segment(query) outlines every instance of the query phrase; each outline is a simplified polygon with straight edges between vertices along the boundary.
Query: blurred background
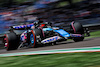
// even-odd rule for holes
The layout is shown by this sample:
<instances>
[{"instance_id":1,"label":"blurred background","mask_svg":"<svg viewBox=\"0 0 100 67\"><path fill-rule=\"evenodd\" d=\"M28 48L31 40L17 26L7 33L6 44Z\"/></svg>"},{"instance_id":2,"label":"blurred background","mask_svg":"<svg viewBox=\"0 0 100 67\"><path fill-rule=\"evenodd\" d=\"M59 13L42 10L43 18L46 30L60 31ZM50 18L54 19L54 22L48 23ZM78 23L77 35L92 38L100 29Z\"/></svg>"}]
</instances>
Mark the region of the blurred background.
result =
<instances>
[{"instance_id":1,"label":"blurred background","mask_svg":"<svg viewBox=\"0 0 100 67\"><path fill-rule=\"evenodd\" d=\"M54 26L61 26L66 27L65 23L66 25L69 21L70 22L74 21L82 23L83 26L89 26L100 25L100 0L0 0L0 34L4 34L9 30L9 26L18 25L26 24L27 22L27 24L31 23L35 21L37 17L44 21L45 23L45 21L50 22L52 22Z\"/></svg>"}]
</instances>

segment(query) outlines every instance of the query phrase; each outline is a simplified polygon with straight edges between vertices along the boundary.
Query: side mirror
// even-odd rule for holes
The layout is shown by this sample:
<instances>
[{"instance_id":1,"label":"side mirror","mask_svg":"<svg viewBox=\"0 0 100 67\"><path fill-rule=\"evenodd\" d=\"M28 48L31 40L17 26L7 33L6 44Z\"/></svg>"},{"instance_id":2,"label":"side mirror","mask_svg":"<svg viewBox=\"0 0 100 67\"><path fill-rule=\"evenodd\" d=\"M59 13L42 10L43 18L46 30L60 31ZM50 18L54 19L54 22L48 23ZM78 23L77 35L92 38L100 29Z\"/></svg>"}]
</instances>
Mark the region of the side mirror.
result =
<instances>
[{"instance_id":1,"label":"side mirror","mask_svg":"<svg viewBox=\"0 0 100 67\"><path fill-rule=\"evenodd\" d=\"M14 32L13 29L12 25L11 27L10 25L9 30L10 32Z\"/></svg>"}]
</instances>

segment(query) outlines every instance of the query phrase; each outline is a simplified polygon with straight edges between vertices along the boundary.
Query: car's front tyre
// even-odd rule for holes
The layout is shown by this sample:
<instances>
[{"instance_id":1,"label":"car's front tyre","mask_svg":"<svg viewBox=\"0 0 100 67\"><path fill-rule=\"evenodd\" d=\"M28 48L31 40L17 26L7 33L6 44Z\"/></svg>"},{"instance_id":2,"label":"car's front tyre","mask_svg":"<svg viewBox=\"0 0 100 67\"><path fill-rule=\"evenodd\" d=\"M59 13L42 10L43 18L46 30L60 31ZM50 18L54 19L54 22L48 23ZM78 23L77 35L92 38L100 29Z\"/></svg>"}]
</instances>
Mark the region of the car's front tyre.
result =
<instances>
[{"instance_id":1,"label":"car's front tyre","mask_svg":"<svg viewBox=\"0 0 100 67\"><path fill-rule=\"evenodd\" d=\"M78 22L73 22L71 23L71 27L73 30L73 34L79 34L84 35L84 30L82 24ZM84 37L74 37L73 40L76 42L85 40L84 39Z\"/></svg>"}]
</instances>

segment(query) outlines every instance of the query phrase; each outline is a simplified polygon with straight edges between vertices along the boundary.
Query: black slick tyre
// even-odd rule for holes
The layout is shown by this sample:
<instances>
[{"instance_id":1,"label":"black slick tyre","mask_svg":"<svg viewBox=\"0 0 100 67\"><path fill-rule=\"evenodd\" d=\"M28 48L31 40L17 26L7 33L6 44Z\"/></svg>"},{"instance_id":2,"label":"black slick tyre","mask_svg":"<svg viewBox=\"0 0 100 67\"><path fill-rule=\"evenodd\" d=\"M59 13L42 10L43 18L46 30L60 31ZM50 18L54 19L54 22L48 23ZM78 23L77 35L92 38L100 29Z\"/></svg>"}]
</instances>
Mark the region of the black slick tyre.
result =
<instances>
[{"instance_id":1,"label":"black slick tyre","mask_svg":"<svg viewBox=\"0 0 100 67\"><path fill-rule=\"evenodd\" d=\"M73 30L74 35L75 34L79 34L83 35L84 34L84 30L82 24L78 22L73 22L71 23L71 27ZM84 39L84 37L74 37L73 40L76 42L85 40Z\"/></svg>"},{"instance_id":2,"label":"black slick tyre","mask_svg":"<svg viewBox=\"0 0 100 67\"><path fill-rule=\"evenodd\" d=\"M6 50L9 51L10 50L14 50L18 48L19 44L19 40L16 34L14 33L7 33L9 34L5 34L4 37L4 45L6 46Z\"/></svg>"},{"instance_id":3,"label":"black slick tyre","mask_svg":"<svg viewBox=\"0 0 100 67\"><path fill-rule=\"evenodd\" d=\"M36 29L31 30L30 39L30 45L34 45L31 47L35 47L35 48L41 45L41 41L44 37L43 38L43 33L41 29L36 28Z\"/></svg>"}]
</instances>

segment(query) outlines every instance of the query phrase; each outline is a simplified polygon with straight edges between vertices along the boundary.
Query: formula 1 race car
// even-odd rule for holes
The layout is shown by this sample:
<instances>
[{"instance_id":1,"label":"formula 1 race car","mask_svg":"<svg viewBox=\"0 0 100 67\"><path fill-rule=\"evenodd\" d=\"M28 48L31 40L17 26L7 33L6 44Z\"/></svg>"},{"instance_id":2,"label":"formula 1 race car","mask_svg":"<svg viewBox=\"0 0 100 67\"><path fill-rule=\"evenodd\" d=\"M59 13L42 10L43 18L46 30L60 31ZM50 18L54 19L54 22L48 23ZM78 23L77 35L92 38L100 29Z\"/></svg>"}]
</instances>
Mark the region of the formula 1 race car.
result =
<instances>
[{"instance_id":1,"label":"formula 1 race car","mask_svg":"<svg viewBox=\"0 0 100 67\"><path fill-rule=\"evenodd\" d=\"M69 29L65 31L66 30L61 29L58 27L53 27L49 25L47 24L49 23L40 24L42 25L37 24L33 24L32 22L32 24L24 25L14 26L10 27L10 33L5 34L4 37L4 44L6 48L6 50L13 50L24 47L39 47L37 46L42 45L46 44L45 45L49 43L50 44L54 44L52 45L56 44L56 42L66 41L68 39L72 39L76 42L81 41L83 41L85 36L90 36L89 31L88 29L83 29L82 25L80 23L76 22L71 22L69 25ZM20 29L25 29L25 30L22 34L18 35L13 31L16 30L22 30Z\"/></svg>"}]
</instances>

